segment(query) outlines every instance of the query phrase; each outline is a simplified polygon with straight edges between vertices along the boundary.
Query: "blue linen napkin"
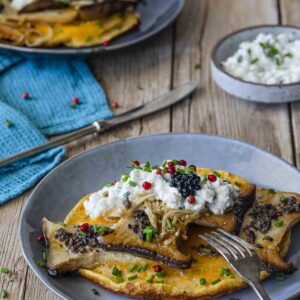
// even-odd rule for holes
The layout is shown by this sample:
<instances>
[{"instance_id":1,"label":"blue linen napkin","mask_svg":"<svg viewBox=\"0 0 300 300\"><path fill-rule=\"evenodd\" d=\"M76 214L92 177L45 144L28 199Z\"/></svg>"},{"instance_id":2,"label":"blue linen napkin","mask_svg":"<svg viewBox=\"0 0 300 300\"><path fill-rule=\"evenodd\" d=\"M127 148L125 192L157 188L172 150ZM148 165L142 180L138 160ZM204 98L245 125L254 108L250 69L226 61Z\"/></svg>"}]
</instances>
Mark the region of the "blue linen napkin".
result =
<instances>
[{"instance_id":1,"label":"blue linen napkin","mask_svg":"<svg viewBox=\"0 0 300 300\"><path fill-rule=\"evenodd\" d=\"M0 160L47 141L44 135L53 135L75 130L88 125L96 120L110 118L112 114L108 106L104 92L84 61L71 59L61 60L45 59L27 60L23 58L6 54L0 54ZM60 147L14 164L4 168L0 168L0 205L18 196L33 185L55 166L60 162L65 152L64 148ZM80 100L78 105L72 105L72 97L76 97ZM30 98L24 99L23 92L28 92Z\"/></svg>"},{"instance_id":2,"label":"blue linen napkin","mask_svg":"<svg viewBox=\"0 0 300 300\"><path fill-rule=\"evenodd\" d=\"M45 135L51 135L63 133L77 129L88 125L98 119L105 119L113 116L107 104L106 97L101 87L93 75L84 61L72 59L59 60L43 58L42 59L30 60L10 55L0 54L0 100L21 112ZM72 97L77 97L80 102L73 108L69 106L72 102ZM22 96L23 92L28 92L29 98L24 100Z\"/></svg>"},{"instance_id":3,"label":"blue linen napkin","mask_svg":"<svg viewBox=\"0 0 300 300\"><path fill-rule=\"evenodd\" d=\"M66 150L62 147L58 147L45 152L28 159L20 161L6 167L0 168L0 205L18 196L23 192L31 187L48 172L60 162ZM41 134L29 120L19 112L0 101L0 159L4 158L47 141L45 137Z\"/></svg>"}]
</instances>

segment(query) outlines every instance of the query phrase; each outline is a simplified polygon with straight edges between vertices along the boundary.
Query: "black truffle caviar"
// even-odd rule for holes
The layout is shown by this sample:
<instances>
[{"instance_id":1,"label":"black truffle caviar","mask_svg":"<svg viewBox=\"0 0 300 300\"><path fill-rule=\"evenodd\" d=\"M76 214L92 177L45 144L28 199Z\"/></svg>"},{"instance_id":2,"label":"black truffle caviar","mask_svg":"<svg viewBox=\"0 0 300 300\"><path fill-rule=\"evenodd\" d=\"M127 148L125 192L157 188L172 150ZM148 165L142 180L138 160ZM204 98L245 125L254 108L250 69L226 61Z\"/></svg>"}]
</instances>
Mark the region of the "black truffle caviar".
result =
<instances>
[{"instance_id":1,"label":"black truffle caviar","mask_svg":"<svg viewBox=\"0 0 300 300\"><path fill-rule=\"evenodd\" d=\"M181 174L176 172L176 173L171 175L171 177L170 186L173 187L177 188L181 195L185 198L189 197L187 196L195 195L196 191L201 189L200 182L200 177L196 174L192 172L184 174Z\"/></svg>"}]
</instances>

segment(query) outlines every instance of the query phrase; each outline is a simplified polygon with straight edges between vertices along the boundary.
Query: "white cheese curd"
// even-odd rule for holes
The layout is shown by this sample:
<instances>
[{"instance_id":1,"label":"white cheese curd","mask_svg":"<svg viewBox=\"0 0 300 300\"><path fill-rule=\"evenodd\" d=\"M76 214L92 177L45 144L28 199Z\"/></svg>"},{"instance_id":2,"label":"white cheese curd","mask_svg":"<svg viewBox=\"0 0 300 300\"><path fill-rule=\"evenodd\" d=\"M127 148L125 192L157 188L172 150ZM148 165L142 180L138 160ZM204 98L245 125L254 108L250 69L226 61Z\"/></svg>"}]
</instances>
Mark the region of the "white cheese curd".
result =
<instances>
[{"instance_id":1,"label":"white cheese curd","mask_svg":"<svg viewBox=\"0 0 300 300\"><path fill-rule=\"evenodd\" d=\"M300 82L300 39L296 38L295 34L291 33L286 34L284 33L277 35L260 33L254 41L249 41L241 43L237 51L225 61L221 63L226 72L236 77L244 80L250 82L266 84L287 84L296 82Z\"/></svg>"},{"instance_id":2,"label":"white cheese curd","mask_svg":"<svg viewBox=\"0 0 300 300\"><path fill-rule=\"evenodd\" d=\"M22 9L29 4L33 3L34 2L36 1L34 0L12 0L11 5L14 9L18 10L18 11Z\"/></svg>"},{"instance_id":3,"label":"white cheese curd","mask_svg":"<svg viewBox=\"0 0 300 300\"><path fill-rule=\"evenodd\" d=\"M168 208L175 209L182 209L196 211L201 211L208 210L215 214L223 214L227 209L232 207L239 194L238 189L227 181L213 175L216 178L214 182L209 181L205 175L201 175L199 178L200 189L196 191L193 203L189 203L188 198L184 199L177 188L170 186L171 175L167 173L164 175L157 174L156 170L152 170L148 168L149 172L139 169L134 169L128 174L123 174L120 181L116 182L114 185L106 186L99 191L92 194L87 201L83 204L88 215L92 218L96 218L107 213L112 210L121 212L125 209L124 200L126 197L130 201L134 201L139 196L150 194L154 195L156 199L158 199L165 203ZM145 181L151 184L151 188L146 189L142 186ZM175 170L181 169L185 169L179 166Z\"/></svg>"}]
</instances>

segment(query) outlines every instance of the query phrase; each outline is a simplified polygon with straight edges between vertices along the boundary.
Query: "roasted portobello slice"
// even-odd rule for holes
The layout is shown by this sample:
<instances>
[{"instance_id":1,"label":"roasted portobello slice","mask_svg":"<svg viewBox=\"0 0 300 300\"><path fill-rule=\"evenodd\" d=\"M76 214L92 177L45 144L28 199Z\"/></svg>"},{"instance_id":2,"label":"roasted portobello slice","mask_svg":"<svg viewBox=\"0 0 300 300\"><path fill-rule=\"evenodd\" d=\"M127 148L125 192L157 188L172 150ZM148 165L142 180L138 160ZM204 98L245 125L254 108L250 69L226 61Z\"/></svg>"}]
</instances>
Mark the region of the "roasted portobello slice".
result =
<instances>
[{"instance_id":1,"label":"roasted portobello slice","mask_svg":"<svg viewBox=\"0 0 300 300\"><path fill-rule=\"evenodd\" d=\"M262 268L267 271L271 272L285 270L289 268L290 264L284 261L281 252L281 245L287 245L290 241L290 230L300 219L300 196L294 193L280 192L276 192L273 190L263 189L259 188L257 191L256 201L247 212L244 219L241 232L240 237L246 240L254 246L262 261Z\"/></svg>"}]
</instances>

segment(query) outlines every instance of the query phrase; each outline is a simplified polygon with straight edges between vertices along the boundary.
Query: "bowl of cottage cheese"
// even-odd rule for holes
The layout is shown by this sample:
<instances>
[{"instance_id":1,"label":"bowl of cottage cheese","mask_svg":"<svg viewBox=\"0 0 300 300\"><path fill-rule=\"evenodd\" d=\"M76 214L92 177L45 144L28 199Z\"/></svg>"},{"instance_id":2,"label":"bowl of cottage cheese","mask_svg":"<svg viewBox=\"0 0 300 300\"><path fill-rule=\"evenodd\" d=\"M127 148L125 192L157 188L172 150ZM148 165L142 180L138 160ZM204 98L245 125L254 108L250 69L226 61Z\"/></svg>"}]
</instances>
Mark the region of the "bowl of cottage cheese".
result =
<instances>
[{"instance_id":1,"label":"bowl of cottage cheese","mask_svg":"<svg viewBox=\"0 0 300 300\"><path fill-rule=\"evenodd\" d=\"M300 28L287 26L275 26L269 25L246 28L228 35L221 39L215 46L212 51L211 58L211 70L212 76L216 83L226 92L237 97L247 100L268 103L278 103L295 101L300 100Z\"/></svg>"}]
</instances>

